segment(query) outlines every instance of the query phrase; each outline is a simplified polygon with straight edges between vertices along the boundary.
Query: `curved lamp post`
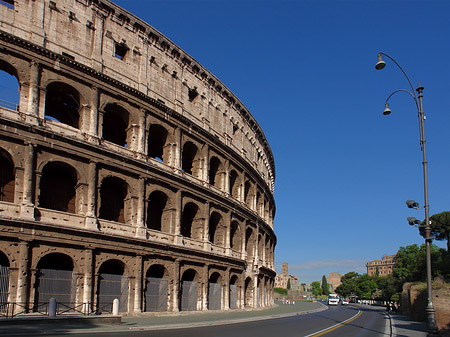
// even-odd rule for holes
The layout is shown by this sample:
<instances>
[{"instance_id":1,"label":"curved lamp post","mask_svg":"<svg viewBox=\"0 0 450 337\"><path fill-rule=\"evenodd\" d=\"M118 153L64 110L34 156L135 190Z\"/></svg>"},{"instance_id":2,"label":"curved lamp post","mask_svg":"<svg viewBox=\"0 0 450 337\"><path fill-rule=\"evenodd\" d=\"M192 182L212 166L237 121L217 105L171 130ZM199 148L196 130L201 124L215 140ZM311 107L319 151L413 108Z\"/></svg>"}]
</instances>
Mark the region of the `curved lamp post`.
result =
<instances>
[{"instance_id":1,"label":"curved lamp post","mask_svg":"<svg viewBox=\"0 0 450 337\"><path fill-rule=\"evenodd\" d=\"M424 126L424 121L426 117L424 116L422 98L423 87L421 87L419 81L419 87L415 90L409 78L401 66L391 57L385 53L379 52L378 55L378 61L374 67L378 70L383 69L386 65L385 61L383 61L382 56L385 56L394 62L403 73L407 80L411 88L411 91L403 89L396 90L390 94L386 100L385 105L384 115L388 115L392 112L387 101L395 94L399 92L406 92L414 99L418 113L420 137L420 144L423 157L424 196L425 224L426 259L427 271L427 295L428 301L426 310L427 314L428 336L439 336L435 316L435 310L432 301L432 287L431 283L432 279L431 270L431 253L430 248L432 240L431 235L431 229L429 217L428 190L427 165L426 154L426 146ZM417 207L409 207L413 209ZM418 97L415 92L415 91L417 91Z\"/></svg>"}]
</instances>

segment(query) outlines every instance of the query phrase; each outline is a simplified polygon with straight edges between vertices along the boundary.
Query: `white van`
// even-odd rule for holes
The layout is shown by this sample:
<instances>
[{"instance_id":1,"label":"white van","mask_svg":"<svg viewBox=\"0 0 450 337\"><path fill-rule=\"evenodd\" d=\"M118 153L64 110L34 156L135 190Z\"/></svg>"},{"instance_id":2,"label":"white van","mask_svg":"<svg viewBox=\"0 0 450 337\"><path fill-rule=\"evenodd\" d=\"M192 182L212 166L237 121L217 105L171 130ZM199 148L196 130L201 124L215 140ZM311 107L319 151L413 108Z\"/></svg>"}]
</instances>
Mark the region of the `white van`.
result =
<instances>
[{"instance_id":1,"label":"white van","mask_svg":"<svg viewBox=\"0 0 450 337\"><path fill-rule=\"evenodd\" d=\"M328 300L328 305L338 305L339 303L339 298L337 294L335 293L331 293L330 295L329 293Z\"/></svg>"}]
</instances>

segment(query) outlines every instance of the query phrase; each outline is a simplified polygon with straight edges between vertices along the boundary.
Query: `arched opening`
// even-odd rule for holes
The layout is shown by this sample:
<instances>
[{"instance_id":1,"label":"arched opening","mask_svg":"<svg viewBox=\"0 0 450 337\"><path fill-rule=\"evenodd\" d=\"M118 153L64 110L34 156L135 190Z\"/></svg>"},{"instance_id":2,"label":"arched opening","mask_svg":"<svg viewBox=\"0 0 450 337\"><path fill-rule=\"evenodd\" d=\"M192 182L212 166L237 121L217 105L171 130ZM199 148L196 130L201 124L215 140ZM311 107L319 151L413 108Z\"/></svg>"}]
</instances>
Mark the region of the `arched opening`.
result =
<instances>
[{"instance_id":1,"label":"arched opening","mask_svg":"<svg viewBox=\"0 0 450 337\"><path fill-rule=\"evenodd\" d=\"M238 307L238 290L237 281L238 279L236 275L233 275L230 279L229 285L230 289L229 290L229 305L230 309L237 309Z\"/></svg>"},{"instance_id":2,"label":"arched opening","mask_svg":"<svg viewBox=\"0 0 450 337\"><path fill-rule=\"evenodd\" d=\"M249 308L249 307L253 307L253 282L251 278L249 277L245 280L244 297L244 307Z\"/></svg>"},{"instance_id":3,"label":"arched opening","mask_svg":"<svg viewBox=\"0 0 450 337\"><path fill-rule=\"evenodd\" d=\"M127 186L126 182L119 178L113 177L106 177L102 182L100 189L100 201L99 218L107 220L125 223L125 213L124 215L125 198L127 194Z\"/></svg>"},{"instance_id":4,"label":"arched opening","mask_svg":"<svg viewBox=\"0 0 450 337\"><path fill-rule=\"evenodd\" d=\"M61 82L53 82L48 85L46 89L45 114L46 119L54 120L79 129L79 122L80 96L78 92L71 86Z\"/></svg>"},{"instance_id":5,"label":"arched opening","mask_svg":"<svg viewBox=\"0 0 450 337\"><path fill-rule=\"evenodd\" d=\"M9 271L10 263L8 258L1 250L0 253L0 304L5 304L8 302L9 286ZM0 308L1 311L4 308Z\"/></svg>"},{"instance_id":6,"label":"arched opening","mask_svg":"<svg viewBox=\"0 0 450 337\"><path fill-rule=\"evenodd\" d=\"M254 256L255 246L255 241L254 237L253 230L252 228L247 228L246 233L246 247L247 257L247 261L251 261L252 260Z\"/></svg>"},{"instance_id":7,"label":"arched opening","mask_svg":"<svg viewBox=\"0 0 450 337\"><path fill-rule=\"evenodd\" d=\"M184 207L182 215L180 234L185 237L194 239L201 240L203 232L202 227L200 221L197 217L199 212L199 209L197 205L189 201Z\"/></svg>"},{"instance_id":8,"label":"arched opening","mask_svg":"<svg viewBox=\"0 0 450 337\"><path fill-rule=\"evenodd\" d=\"M98 313L105 312L112 312L112 306L114 299L119 299L119 312L126 312L128 305L128 277L124 276L124 263L118 260L108 260L102 264L99 270L98 300L97 311Z\"/></svg>"},{"instance_id":9,"label":"arched opening","mask_svg":"<svg viewBox=\"0 0 450 337\"><path fill-rule=\"evenodd\" d=\"M61 162L51 162L43 167L39 190L40 191L39 200L39 207L51 209L71 213L76 213L76 196L77 174L76 170L69 165Z\"/></svg>"},{"instance_id":10,"label":"arched opening","mask_svg":"<svg viewBox=\"0 0 450 337\"><path fill-rule=\"evenodd\" d=\"M237 251L241 251L241 233L239 223L236 221L232 221L230 231L230 248Z\"/></svg>"},{"instance_id":11,"label":"arched opening","mask_svg":"<svg viewBox=\"0 0 450 337\"><path fill-rule=\"evenodd\" d=\"M210 242L214 244L219 246L223 246L225 245L224 230L222 223L222 218L220 214L216 212L213 212L210 217L209 224L209 238Z\"/></svg>"},{"instance_id":12,"label":"arched opening","mask_svg":"<svg viewBox=\"0 0 450 337\"><path fill-rule=\"evenodd\" d=\"M50 298L55 298L57 302L67 305L74 303L75 299L76 276L73 273L74 266L72 258L63 253L51 253L44 256L37 265L36 290L35 295L34 310L37 311L40 304L44 304L49 302Z\"/></svg>"},{"instance_id":13,"label":"arched opening","mask_svg":"<svg viewBox=\"0 0 450 337\"><path fill-rule=\"evenodd\" d=\"M127 147L127 132L129 121L129 114L127 110L116 104L108 104L104 110L102 132L102 136L104 140L111 142L120 146Z\"/></svg>"},{"instance_id":14,"label":"arched opening","mask_svg":"<svg viewBox=\"0 0 450 337\"><path fill-rule=\"evenodd\" d=\"M258 191L256 197L256 202L257 208L256 210L258 215L261 217L263 216L263 200L260 193Z\"/></svg>"},{"instance_id":15,"label":"arched opening","mask_svg":"<svg viewBox=\"0 0 450 337\"><path fill-rule=\"evenodd\" d=\"M209 184L215 186L215 187L220 188L221 182L219 178L219 171L221 168L221 164L220 160L216 157L212 157L210 160L209 167Z\"/></svg>"},{"instance_id":16,"label":"arched opening","mask_svg":"<svg viewBox=\"0 0 450 337\"><path fill-rule=\"evenodd\" d=\"M154 230L161 231L162 229L163 214L167 203L167 197L164 193L159 191L155 191L150 194L148 203L147 216L147 227Z\"/></svg>"},{"instance_id":17,"label":"arched opening","mask_svg":"<svg viewBox=\"0 0 450 337\"><path fill-rule=\"evenodd\" d=\"M211 310L221 310L222 308L222 292L221 275L217 272L213 272L215 273L212 273L209 279L208 290L208 309Z\"/></svg>"},{"instance_id":18,"label":"arched opening","mask_svg":"<svg viewBox=\"0 0 450 337\"><path fill-rule=\"evenodd\" d=\"M15 183L15 170L13 162L11 157L8 152L7 152L0 148L0 201L9 202L14 203Z\"/></svg>"},{"instance_id":19,"label":"arched opening","mask_svg":"<svg viewBox=\"0 0 450 337\"><path fill-rule=\"evenodd\" d=\"M148 156L159 160L167 164L168 160L167 156L165 154L165 148L167 140L168 132L165 128L158 124L154 124L149 127L148 144Z\"/></svg>"},{"instance_id":20,"label":"arched opening","mask_svg":"<svg viewBox=\"0 0 450 337\"><path fill-rule=\"evenodd\" d=\"M187 269L183 274L181 280L181 296L180 311L197 311L198 286L197 277L197 272L192 269Z\"/></svg>"},{"instance_id":21,"label":"arched opening","mask_svg":"<svg viewBox=\"0 0 450 337\"><path fill-rule=\"evenodd\" d=\"M163 312L168 310L168 286L167 271L163 265L155 264L148 269L146 274L144 294L144 310L151 312Z\"/></svg>"},{"instance_id":22,"label":"arched opening","mask_svg":"<svg viewBox=\"0 0 450 337\"><path fill-rule=\"evenodd\" d=\"M229 178L229 188L230 188L229 192L233 198L239 199L239 192L238 175L236 171L234 170L233 169L230 173Z\"/></svg>"},{"instance_id":23,"label":"arched opening","mask_svg":"<svg viewBox=\"0 0 450 337\"><path fill-rule=\"evenodd\" d=\"M15 68L6 62L0 60L0 106L12 110L18 110L18 108L20 97L20 89L17 72Z\"/></svg>"},{"instance_id":24,"label":"arched opening","mask_svg":"<svg viewBox=\"0 0 450 337\"><path fill-rule=\"evenodd\" d=\"M250 189L251 189L251 185L249 181L247 181L245 182L244 193L244 197L245 203L248 208L252 209L252 195Z\"/></svg>"},{"instance_id":25,"label":"arched opening","mask_svg":"<svg viewBox=\"0 0 450 337\"><path fill-rule=\"evenodd\" d=\"M194 176L198 176L198 167L196 167L195 163L197 160L197 154L198 150L196 146L191 142L186 142L183 147L182 154L182 169L184 172Z\"/></svg>"}]
</instances>

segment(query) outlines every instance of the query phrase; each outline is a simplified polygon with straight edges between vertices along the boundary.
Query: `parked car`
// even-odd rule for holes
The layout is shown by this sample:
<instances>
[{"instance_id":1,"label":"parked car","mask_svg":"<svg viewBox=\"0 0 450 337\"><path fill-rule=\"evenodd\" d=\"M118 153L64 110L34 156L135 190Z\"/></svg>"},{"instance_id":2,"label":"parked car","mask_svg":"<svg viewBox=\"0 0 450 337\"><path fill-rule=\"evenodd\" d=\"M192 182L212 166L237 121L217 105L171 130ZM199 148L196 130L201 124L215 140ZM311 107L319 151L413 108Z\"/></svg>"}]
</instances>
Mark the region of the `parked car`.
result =
<instances>
[{"instance_id":1,"label":"parked car","mask_svg":"<svg viewBox=\"0 0 450 337\"><path fill-rule=\"evenodd\" d=\"M348 305L349 303L350 302L346 299L342 299L341 304L344 305Z\"/></svg>"}]
</instances>

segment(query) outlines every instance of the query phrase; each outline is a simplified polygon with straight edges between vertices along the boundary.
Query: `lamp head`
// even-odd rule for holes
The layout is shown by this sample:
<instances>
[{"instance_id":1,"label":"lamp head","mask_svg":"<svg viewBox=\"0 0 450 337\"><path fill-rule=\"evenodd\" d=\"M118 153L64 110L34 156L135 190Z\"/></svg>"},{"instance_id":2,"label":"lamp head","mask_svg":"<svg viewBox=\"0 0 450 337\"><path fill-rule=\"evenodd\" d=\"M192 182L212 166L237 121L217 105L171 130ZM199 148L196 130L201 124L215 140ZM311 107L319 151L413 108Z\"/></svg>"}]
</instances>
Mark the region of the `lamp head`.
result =
<instances>
[{"instance_id":1,"label":"lamp head","mask_svg":"<svg viewBox=\"0 0 450 337\"><path fill-rule=\"evenodd\" d=\"M379 70L383 69L384 68L386 64L382 59L382 57L381 53L382 52L378 53L378 60L375 66L376 69Z\"/></svg>"},{"instance_id":2,"label":"lamp head","mask_svg":"<svg viewBox=\"0 0 450 337\"><path fill-rule=\"evenodd\" d=\"M419 203L413 200L407 200L406 203L407 207L410 208L417 208L419 207Z\"/></svg>"},{"instance_id":3,"label":"lamp head","mask_svg":"<svg viewBox=\"0 0 450 337\"><path fill-rule=\"evenodd\" d=\"M385 104L385 110L383 111L383 115L389 115L391 112L391 108L390 110L389 105L387 101Z\"/></svg>"}]
</instances>

